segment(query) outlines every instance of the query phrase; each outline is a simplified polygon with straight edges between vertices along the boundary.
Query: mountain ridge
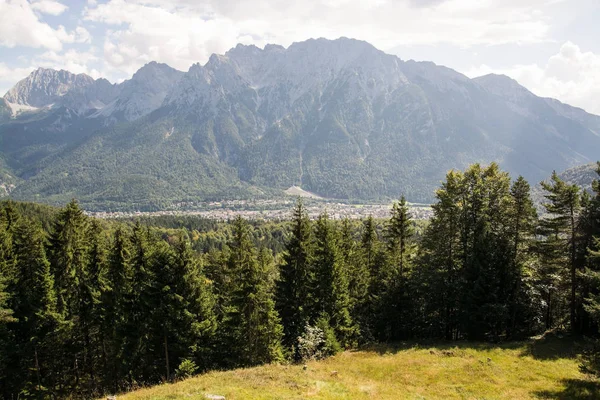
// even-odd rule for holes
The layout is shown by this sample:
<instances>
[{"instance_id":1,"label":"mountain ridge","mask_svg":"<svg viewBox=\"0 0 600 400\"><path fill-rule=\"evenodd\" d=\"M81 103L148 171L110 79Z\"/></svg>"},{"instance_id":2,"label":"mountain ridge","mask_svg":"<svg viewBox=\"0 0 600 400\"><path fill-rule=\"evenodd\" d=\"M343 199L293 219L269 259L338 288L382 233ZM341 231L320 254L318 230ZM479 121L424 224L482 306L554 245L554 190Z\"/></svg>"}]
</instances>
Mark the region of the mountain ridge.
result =
<instances>
[{"instance_id":1,"label":"mountain ridge","mask_svg":"<svg viewBox=\"0 0 600 400\"><path fill-rule=\"evenodd\" d=\"M436 186L450 168L464 168L468 163L496 161L514 175L522 174L535 183L554 171L594 161L600 151L600 117L554 100L538 97L508 77L492 75L471 79L453 70L430 62L404 61L360 40L341 38L336 40L316 39L295 43L286 48L272 44L264 47L238 45L222 55L212 55L205 65L193 64L186 73L155 62L144 65L132 78L117 85L101 79L77 86L58 97L49 91L44 109L3 119L0 106L0 139L5 147L0 151L13 175L21 179L12 194L15 198L64 200L65 196L75 196L99 206L103 202L128 203L127 186L132 189L131 197L153 203L221 196L248 197L260 192L275 193L293 186L330 198L385 199L404 194L412 201L430 201ZM114 194L114 185L123 189Z\"/></svg>"}]
</instances>

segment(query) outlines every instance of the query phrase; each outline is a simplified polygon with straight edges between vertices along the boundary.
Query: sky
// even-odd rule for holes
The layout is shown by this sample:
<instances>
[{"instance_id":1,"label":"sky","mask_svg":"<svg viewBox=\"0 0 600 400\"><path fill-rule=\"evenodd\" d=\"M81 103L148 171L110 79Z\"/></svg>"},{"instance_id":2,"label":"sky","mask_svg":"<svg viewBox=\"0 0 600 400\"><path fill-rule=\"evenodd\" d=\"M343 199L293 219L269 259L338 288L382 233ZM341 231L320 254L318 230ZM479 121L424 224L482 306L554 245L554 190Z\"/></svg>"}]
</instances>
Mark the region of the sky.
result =
<instances>
[{"instance_id":1,"label":"sky","mask_svg":"<svg viewBox=\"0 0 600 400\"><path fill-rule=\"evenodd\" d=\"M62 69L119 82L129 78L138 68L151 61L162 62L185 72L195 62L204 64L212 53L222 54L239 43L262 46L272 43L288 46L294 42L321 37L333 39L343 36L367 41L382 50L406 60L431 61L454 69L470 77L493 73L507 74L539 96L551 97L600 115L600 0L265 0L29 0L0 0L0 94L38 67Z\"/></svg>"}]
</instances>

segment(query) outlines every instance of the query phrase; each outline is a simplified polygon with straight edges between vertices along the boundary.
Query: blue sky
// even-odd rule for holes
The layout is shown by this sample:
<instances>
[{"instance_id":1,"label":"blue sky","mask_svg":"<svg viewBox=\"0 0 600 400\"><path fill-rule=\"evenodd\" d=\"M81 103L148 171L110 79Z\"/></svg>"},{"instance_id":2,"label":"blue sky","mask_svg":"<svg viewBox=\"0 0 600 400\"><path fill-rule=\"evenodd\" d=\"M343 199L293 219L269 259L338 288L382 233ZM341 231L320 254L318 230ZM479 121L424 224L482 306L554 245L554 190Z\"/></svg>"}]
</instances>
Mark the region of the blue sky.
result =
<instances>
[{"instance_id":1,"label":"blue sky","mask_svg":"<svg viewBox=\"0 0 600 400\"><path fill-rule=\"evenodd\" d=\"M241 1L237 0L87 0L0 0L0 94L4 92L38 66L89 74L95 78L104 77L114 82L129 78L140 67L150 61L164 62L180 70L187 70L193 62L205 63L211 53L223 53L238 43L263 45L274 42L284 46L313 37L335 38L343 36L366 40L380 49L404 59L427 60L453 68L471 77L493 72L511 76L538 95L554 97L600 115L600 7L599 0L306 0L300 1L278 0Z\"/></svg>"}]
</instances>

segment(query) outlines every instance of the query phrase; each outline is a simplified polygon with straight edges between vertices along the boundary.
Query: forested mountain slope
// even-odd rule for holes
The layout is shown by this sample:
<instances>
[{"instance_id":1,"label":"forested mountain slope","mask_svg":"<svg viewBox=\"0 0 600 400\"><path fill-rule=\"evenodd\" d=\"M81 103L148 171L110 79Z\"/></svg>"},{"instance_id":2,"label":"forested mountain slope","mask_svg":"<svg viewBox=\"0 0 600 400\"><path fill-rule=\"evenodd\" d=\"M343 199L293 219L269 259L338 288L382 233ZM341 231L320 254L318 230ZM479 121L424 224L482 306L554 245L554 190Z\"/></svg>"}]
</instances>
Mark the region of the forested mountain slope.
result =
<instances>
[{"instance_id":1,"label":"forested mountain slope","mask_svg":"<svg viewBox=\"0 0 600 400\"><path fill-rule=\"evenodd\" d=\"M118 85L61 71L38 70L8 92L0 109L0 155L13 175L22 180L12 193L15 198L62 202L73 196L96 208L127 203L157 207L172 201L226 197L248 197L296 185L324 197L372 199L396 197L403 193L411 201L431 202L433 190L449 169L466 167L469 163L498 161L505 170L537 183L553 171L595 161L600 153L600 118L554 100L537 97L508 77L491 75L471 80L458 72L427 62L405 61L382 52L365 42L343 38L336 40L317 39L293 44L288 49L270 44L263 49L240 44L223 55L213 55L205 65L195 64L185 74L163 64L151 63L140 69L133 78Z\"/></svg>"}]
</instances>

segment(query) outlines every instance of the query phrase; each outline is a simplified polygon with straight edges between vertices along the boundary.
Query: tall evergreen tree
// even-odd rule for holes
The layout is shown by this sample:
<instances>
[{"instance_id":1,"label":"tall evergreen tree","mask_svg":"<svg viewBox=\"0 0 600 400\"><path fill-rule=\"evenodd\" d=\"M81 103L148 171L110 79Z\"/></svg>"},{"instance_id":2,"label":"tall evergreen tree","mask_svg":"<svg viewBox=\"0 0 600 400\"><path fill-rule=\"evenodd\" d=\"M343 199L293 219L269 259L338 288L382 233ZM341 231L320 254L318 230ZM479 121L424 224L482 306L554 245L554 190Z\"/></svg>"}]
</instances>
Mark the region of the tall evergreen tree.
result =
<instances>
[{"instance_id":1,"label":"tall evergreen tree","mask_svg":"<svg viewBox=\"0 0 600 400\"><path fill-rule=\"evenodd\" d=\"M12 276L14 270L12 265L13 261L12 252L12 241L3 219L0 214L0 383L0 396L8 397L9 393L5 391L5 385L10 378L8 365L9 363L8 354L13 347L14 340L7 326L10 322L16 321L13 315L11 294L7 288L9 280L9 274Z\"/></svg>"},{"instance_id":2,"label":"tall evergreen tree","mask_svg":"<svg viewBox=\"0 0 600 400\"><path fill-rule=\"evenodd\" d=\"M214 301L200 264L191 249L187 236L181 233L176 237L172 252L165 249L153 264L153 272L152 291L154 308L152 314L151 329L154 339L159 341L163 350L164 376L167 380L171 380L173 369L186 359L200 361L203 368L207 368L210 355L208 353L216 326L214 311Z\"/></svg>"},{"instance_id":3,"label":"tall evergreen tree","mask_svg":"<svg viewBox=\"0 0 600 400\"><path fill-rule=\"evenodd\" d=\"M55 341L55 334L61 321L60 315L57 311L57 304L53 278L50 271L50 264L46 258L44 233L34 222L21 218L14 228L14 251L17 274L12 291L15 295L14 299L15 335L18 339L17 346L17 367L21 371L15 376L20 376L24 380L16 382L25 392L38 397L49 396L55 389L54 377L58 376L61 371L53 370L57 361L53 356Z\"/></svg>"},{"instance_id":4,"label":"tall evergreen tree","mask_svg":"<svg viewBox=\"0 0 600 400\"><path fill-rule=\"evenodd\" d=\"M155 269L154 262L163 263L166 250L162 243L158 243L148 228L143 226L137 221L132 231L130 240L131 244L131 255L130 259L131 277L129 289L124 298L123 308L125 313L122 335L123 345L123 353L126 357L124 366L129 385L137 385L140 379L143 381L156 379L161 376L157 366L153 361L153 353L160 351L160 344L152 339L152 314L156 305L154 301L152 287L154 278L153 273Z\"/></svg>"},{"instance_id":5,"label":"tall evergreen tree","mask_svg":"<svg viewBox=\"0 0 600 400\"><path fill-rule=\"evenodd\" d=\"M315 275L315 289L314 296L318 301L317 313L314 317L324 316L328 320L330 325L333 329L340 344L345 347L350 347L357 333L350 314L350 297L348 287L348 277L338 246L335 228L329 220L328 215L325 213L320 215L315 225L314 237L315 241L314 247L313 268Z\"/></svg>"},{"instance_id":6,"label":"tall evergreen tree","mask_svg":"<svg viewBox=\"0 0 600 400\"><path fill-rule=\"evenodd\" d=\"M585 261L585 271L582 275L585 286L583 307L586 314L590 319L592 323L590 325L596 328L596 332L591 332L597 334L597 327L600 326L600 179L595 179L592 185L593 196L590 200L586 211L584 214L586 230L593 237L587 249L587 255ZM583 369L596 375L600 375L600 340L596 339L595 344L591 350L584 355ZM598 162L596 170L600 178L600 162Z\"/></svg>"},{"instance_id":7,"label":"tall evergreen tree","mask_svg":"<svg viewBox=\"0 0 600 400\"><path fill-rule=\"evenodd\" d=\"M408 205L403 195L399 202L393 202L390 217L385 226L385 237L387 248L387 264L385 269L380 271L379 284L382 289L378 299L379 330L383 334L382 339L389 340L396 340L407 335L412 323L409 323L410 305L410 295L408 291L407 279L411 268L410 256L413 252L414 246L412 239L414 228Z\"/></svg>"},{"instance_id":8,"label":"tall evergreen tree","mask_svg":"<svg viewBox=\"0 0 600 400\"><path fill-rule=\"evenodd\" d=\"M289 349L295 346L297 338L301 335L306 325L310 322L310 318L314 313L314 301L312 297L314 281L314 273L312 269L312 253L311 224L302 201L299 199L293 211L291 225L292 225L291 234L287 242L280 271L280 277L277 290L277 306L284 330L284 344Z\"/></svg>"},{"instance_id":9,"label":"tall evergreen tree","mask_svg":"<svg viewBox=\"0 0 600 400\"><path fill-rule=\"evenodd\" d=\"M459 303L463 281L462 270L461 221L462 213L461 204L463 188L463 174L458 171L449 171L441 187L436 193L437 202L432 205L433 215L422 242L418 274L419 285L420 311L423 316L423 328L428 336L442 336L449 340L460 338L460 328L458 323Z\"/></svg>"},{"instance_id":10,"label":"tall evergreen tree","mask_svg":"<svg viewBox=\"0 0 600 400\"><path fill-rule=\"evenodd\" d=\"M12 277L14 272L12 250L12 239L4 219L0 215L0 325L13 320L12 315L12 311L8 307L8 303L9 293L5 290L10 277Z\"/></svg>"},{"instance_id":11,"label":"tall evergreen tree","mask_svg":"<svg viewBox=\"0 0 600 400\"><path fill-rule=\"evenodd\" d=\"M274 361L282 358L282 351L281 342L283 331L278 314L275 308L272 289L269 285L269 280L271 265L261 265L257 262L256 251L251 239L247 222L238 216L233 223L233 238L229 246L231 250L229 270L233 273L234 287L224 328L231 334L236 349L238 349L241 364L250 365Z\"/></svg>"},{"instance_id":12,"label":"tall evergreen tree","mask_svg":"<svg viewBox=\"0 0 600 400\"><path fill-rule=\"evenodd\" d=\"M575 330L578 325L576 312L578 308L577 295L579 283L577 277L577 224L581 205L580 203L579 186L566 184L554 171L551 177L551 182L541 182L543 189L547 192L545 196L547 202L543 204L548 216L540 221L541 232L548 238L542 245L542 249L544 260L551 265L561 267L566 271L557 271L568 288L568 298L570 322L571 329Z\"/></svg>"},{"instance_id":13,"label":"tall evergreen tree","mask_svg":"<svg viewBox=\"0 0 600 400\"><path fill-rule=\"evenodd\" d=\"M131 268L131 245L127 234L122 227L118 227L113 234L107 253L106 270L99 275L100 295L101 300L99 313L100 323L100 345L102 349L102 365L104 380L103 385L109 388L114 392L118 392L120 376L123 370L124 361L121 356L122 346L122 338L126 319L125 300L130 290Z\"/></svg>"},{"instance_id":14,"label":"tall evergreen tree","mask_svg":"<svg viewBox=\"0 0 600 400\"><path fill-rule=\"evenodd\" d=\"M369 297L370 273L368 264L364 260L359 242L355 241L353 229L349 220L343 219L340 240L340 251L341 259L345 273L348 278L348 291L350 299L350 314L352 319L356 325L356 332L357 338L364 341L368 338L367 316L366 316ZM369 251L373 251L374 242L368 242L370 247Z\"/></svg>"},{"instance_id":15,"label":"tall evergreen tree","mask_svg":"<svg viewBox=\"0 0 600 400\"><path fill-rule=\"evenodd\" d=\"M535 290L532 276L533 264L536 260L532 257L537 223L537 214L530 195L530 187L528 182L520 175L512 185L510 194L511 198L508 220L512 246L512 269L514 273L514 285L510 305L510 319L508 329L509 336L530 333L533 328L532 323L537 317L537 313L532 303Z\"/></svg>"},{"instance_id":16,"label":"tall evergreen tree","mask_svg":"<svg viewBox=\"0 0 600 400\"><path fill-rule=\"evenodd\" d=\"M57 298L57 311L64 314L69 320L78 314L78 292L80 288L80 280L83 276L88 263L87 259L89 246L87 233L88 229L88 222L87 218L75 200L72 200L59 214L55 222L49 241L49 257L55 279L55 287Z\"/></svg>"}]
</instances>

